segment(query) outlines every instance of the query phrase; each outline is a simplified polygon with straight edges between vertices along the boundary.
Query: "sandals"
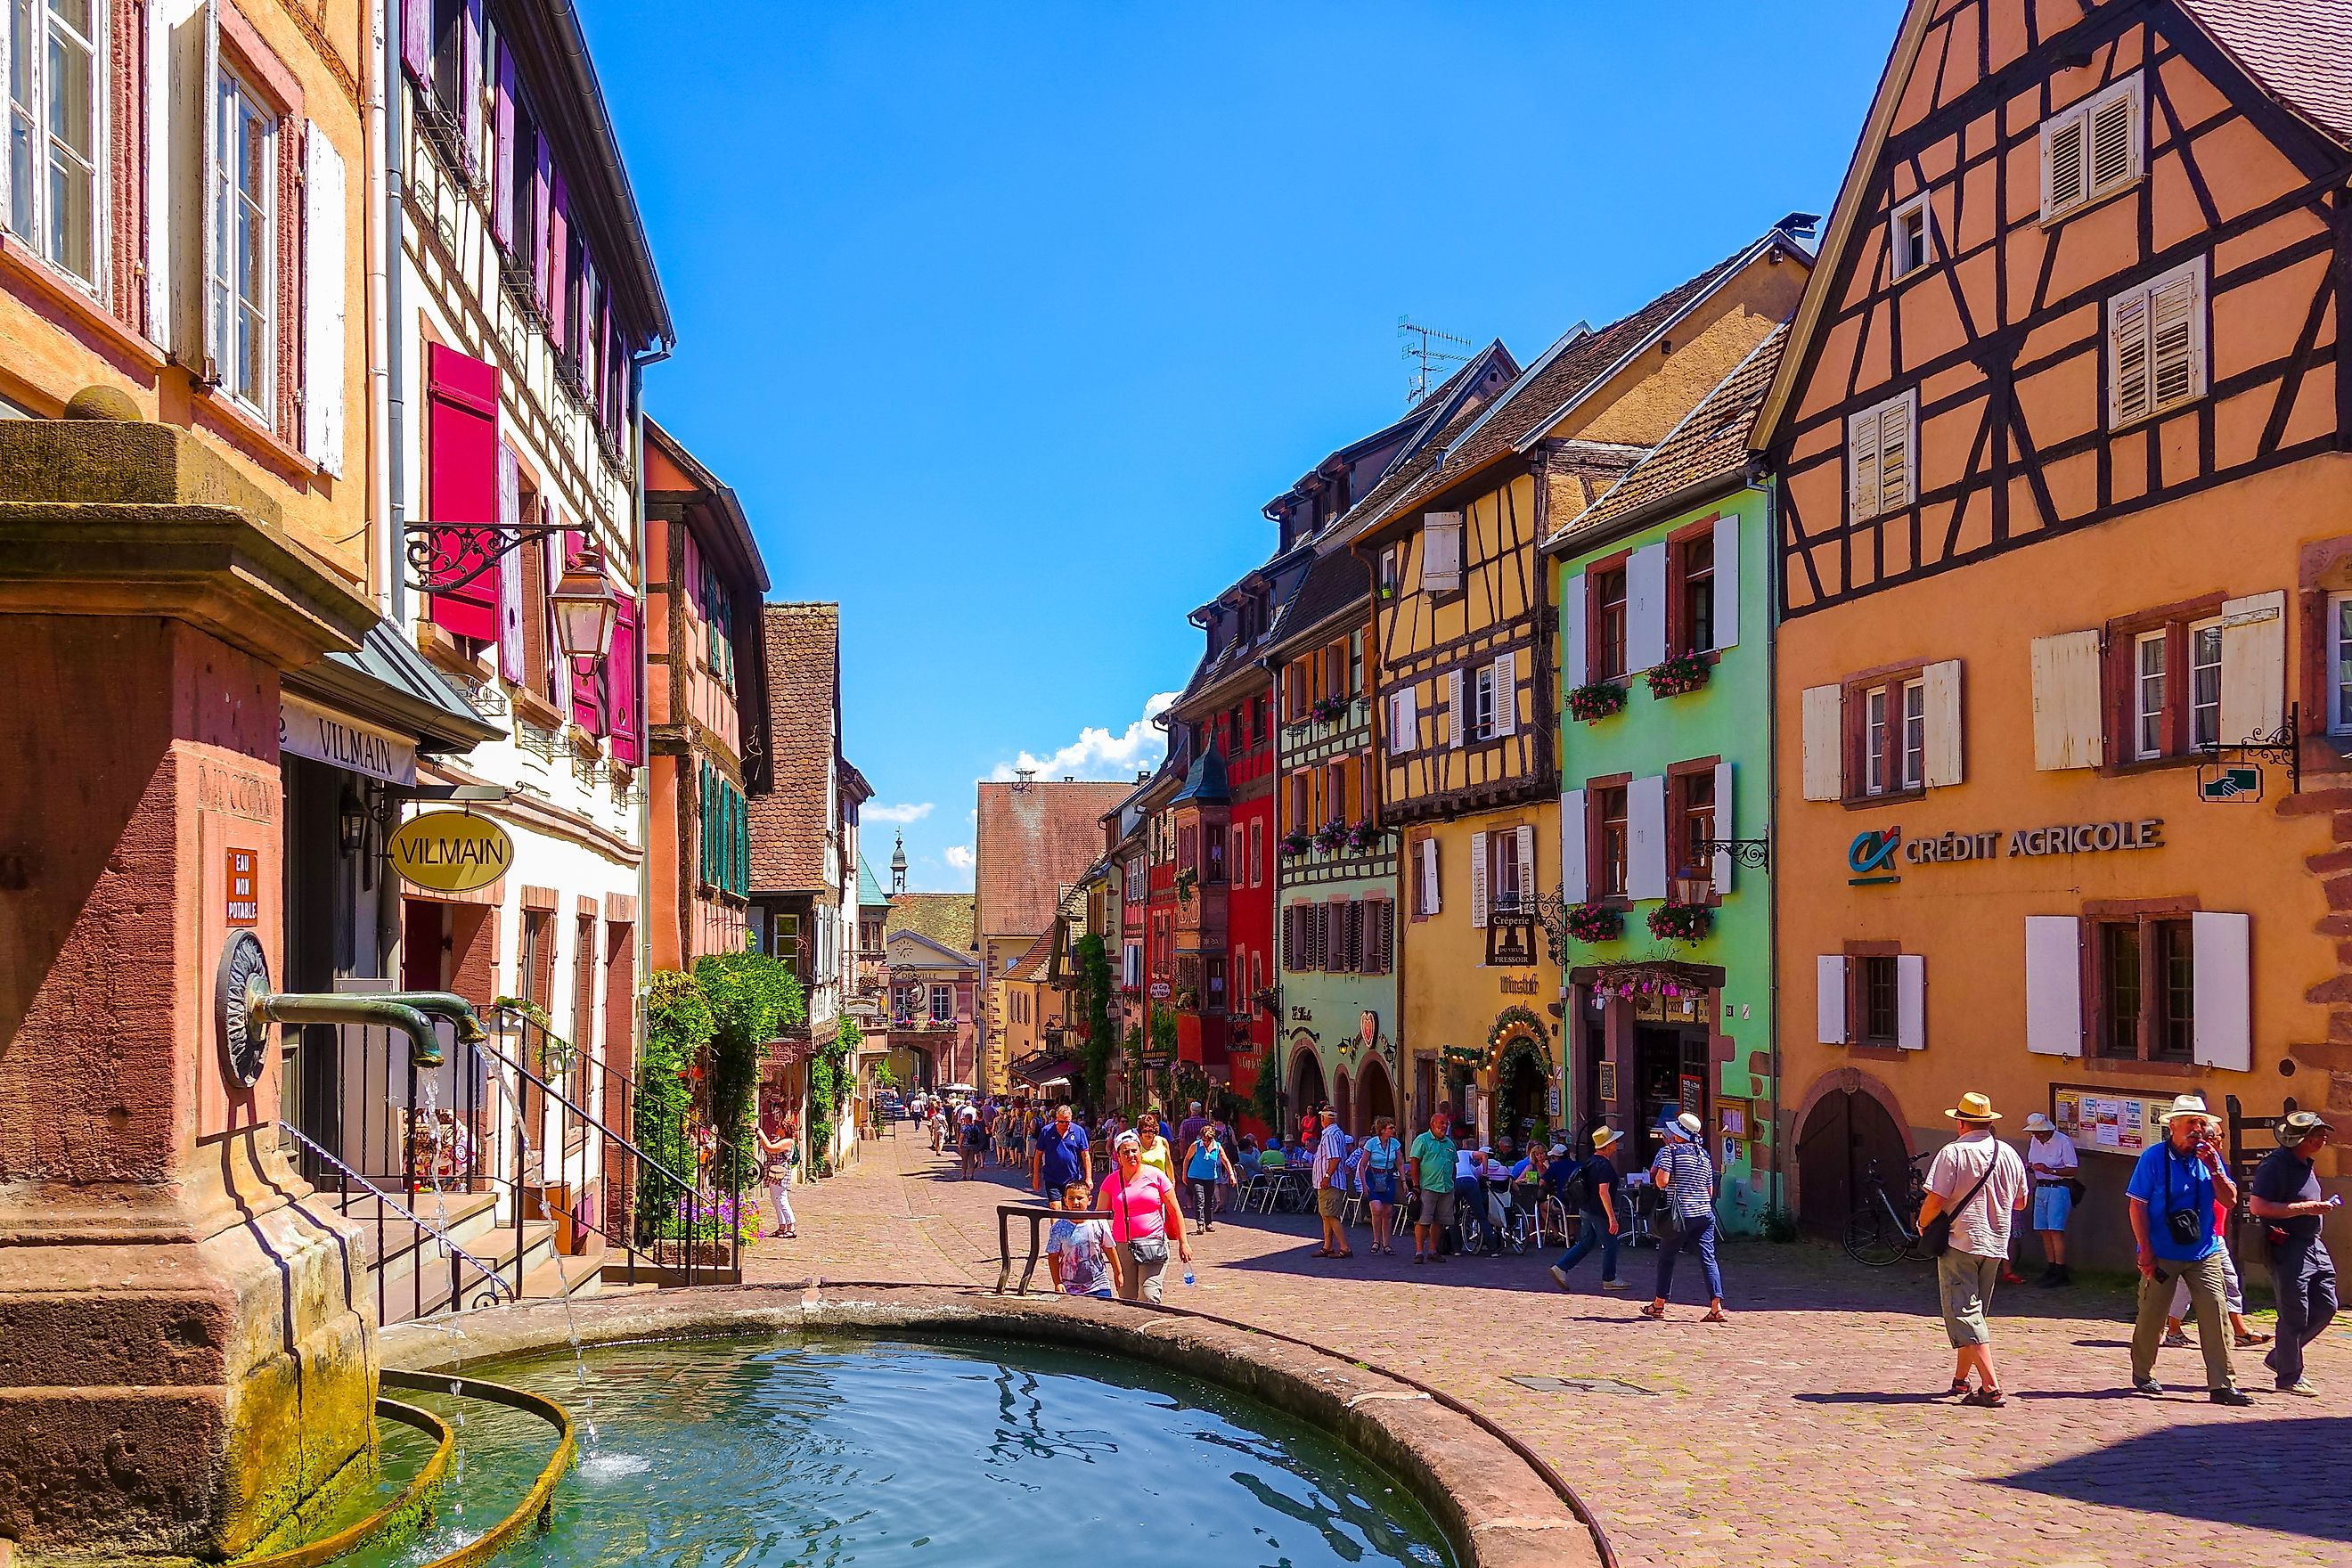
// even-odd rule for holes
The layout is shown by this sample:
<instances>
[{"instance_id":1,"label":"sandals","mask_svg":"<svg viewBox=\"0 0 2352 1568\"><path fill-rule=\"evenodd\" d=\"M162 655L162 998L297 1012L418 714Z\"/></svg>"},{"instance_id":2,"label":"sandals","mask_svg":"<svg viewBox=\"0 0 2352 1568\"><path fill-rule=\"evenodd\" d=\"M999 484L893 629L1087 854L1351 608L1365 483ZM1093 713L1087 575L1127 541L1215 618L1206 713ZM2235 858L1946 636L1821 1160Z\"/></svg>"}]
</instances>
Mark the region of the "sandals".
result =
<instances>
[{"instance_id":1,"label":"sandals","mask_svg":"<svg viewBox=\"0 0 2352 1568\"><path fill-rule=\"evenodd\" d=\"M2164 1348L2187 1348L2190 1342L2183 1331L2176 1330L2167 1331L2161 1342Z\"/></svg>"},{"instance_id":2,"label":"sandals","mask_svg":"<svg viewBox=\"0 0 2352 1568\"><path fill-rule=\"evenodd\" d=\"M1315 1249L1309 1256L1318 1258L1327 1258L1338 1256L1329 1249L1327 1247Z\"/></svg>"},{"instance_id":3,"label":"sandals","mask_svg":"<svg viewBox=\"0 0 2352 1568\"><path fill-rule=\"evenodd\" d=\"M1948 1391L1948 1395L1972 1399L1972 1391L1970 1384L1964 1378L1954 1378Z\"/></svg>"},{"instance_id":4,"label":"sandals","mask_svg":"<svg viewBox=\"0 0 2352 1568\"><path fill-rule=\"evenodd\" d=\"M1653 1303L1643 1306L1640 1310L1641 1316L1656 1321L1664 1321L1664 1307Z\"/></svg>"},{"instance_id":5,"label":"sandals","mask_svg":"<svg viewBox=\"0 0 2352 1568\"><path fill-rule=\"evenodd\" d=\"M1966 1395L1962 1404L1990 1409L2004 1407L2007 1403L2005 1394L1996 1387L1988 1386L1975 1391Z\"/></svg>"},{"instance_id":6,"label":"sandals","mask_svg":"<svg viewBox=\"0 0 2352 1568\"><path fill-rule=\"evenodd\" d=\"M1416 1266L1424 1265L1427 1261L1427 1257L1418 1252L1413 1256L1413 1261Z\"/></svg>"},{"instance_id":7,"label":"sandals","mask_svg":"<svg viewBox=\"0 0 2352 1568\"><path fill-rule=\"evenodd\" d=\"M2256 1331L2236 1334L2234 1341L2235 1348L2242 1350L2259 1347L2273 1342L2273 1335L2268 1332Z\"/></svg>"},{"instance_id":8,"label":"sandals","mask_svg":"<svg viewBox=\"0 0 2352 1568\"><path fill-rule=\"evenodd\" d=\"M1700 1321L1706 1323L1728 1323L1727 1316L1718 1305L1717 1307L1711 1307Z\"/></svg>"}]
</instances>

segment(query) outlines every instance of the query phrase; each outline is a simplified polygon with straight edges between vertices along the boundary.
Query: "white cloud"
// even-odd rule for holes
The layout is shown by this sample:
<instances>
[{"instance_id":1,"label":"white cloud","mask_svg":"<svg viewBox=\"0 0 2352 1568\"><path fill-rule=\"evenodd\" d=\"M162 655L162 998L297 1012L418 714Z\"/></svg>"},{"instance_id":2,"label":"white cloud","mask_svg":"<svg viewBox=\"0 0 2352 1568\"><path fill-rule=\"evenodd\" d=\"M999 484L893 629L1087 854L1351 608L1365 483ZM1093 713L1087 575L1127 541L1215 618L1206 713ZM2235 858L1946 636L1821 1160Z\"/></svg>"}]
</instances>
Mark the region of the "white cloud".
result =
<instances>
[{"instance_id":1,"label":"white cloud","mask_svg":"<svg viewBox=\"0 0 2352 1568\"><path fill-rule=\"evenodd\" d=\"M991 777L995 782L1013 781L1019 772L1027 771L1043 779L1055 781L1069 778L1101 781L1132 779L1136 773L1157 766L1165 754L1165 734L1150 721L1172 704L1178 693L1163 692L1152 695L1144 705L1142 716L1116 736L1107 727L1083 726L1076 741L1042 756L1024 750L1013 761L998 763Z\"/></svg>"},{"instance_id":2,"label":"white cloud","mask_svg":"<svg viewBox=\"0 0 2352 1568\"><path fill-rule=\"evenodd\" d=\"M943 853L945 863L953 870L969 873L974 869L975 858L972 848L967 846L956 845L948 847Z\"/></svg>"},{"instance_id":3,"label":"white cloud","mask_svg":"<svg viewBox=\"0 0 2352 1568\"><path fill-rule=\"evenodd\" d=\"M932 802L887 805L866 805L858 808L861 821L904 824L919 821L929 816L935 807Z\"/></svg>"}]
</instances>

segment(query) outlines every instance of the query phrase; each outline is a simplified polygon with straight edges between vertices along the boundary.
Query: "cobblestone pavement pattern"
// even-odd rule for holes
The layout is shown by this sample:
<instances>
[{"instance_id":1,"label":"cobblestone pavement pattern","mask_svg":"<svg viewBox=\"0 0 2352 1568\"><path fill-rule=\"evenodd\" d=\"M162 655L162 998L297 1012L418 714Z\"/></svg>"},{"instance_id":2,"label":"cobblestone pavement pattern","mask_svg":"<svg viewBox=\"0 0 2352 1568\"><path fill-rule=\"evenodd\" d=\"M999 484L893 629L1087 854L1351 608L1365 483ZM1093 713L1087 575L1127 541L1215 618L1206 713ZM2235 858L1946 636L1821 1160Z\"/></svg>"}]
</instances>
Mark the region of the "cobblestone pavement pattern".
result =
<instances>
[{"instance_id":1,"label":"cobblestone pavement pattern","mask_svg":"<svg viewBox=\"0 0 2352 1568\"><path fill-rule=\"evenodd\" d=\"M1169 1273L1169 1302L1279 1330L1437 1384L1508 1429L1555 1465L1598 1515L1624 1568L1999 1563L2069 1568L2352 1564L2352 1338L2341 1323L2311 1352L2319 1401L2271 1394L2255 1353L2238 1358L2255 1407L2231 1411L2206 1402L2195 1350L2166 1351L2158 1372L2175 1392L2153 1401L2126 1389L2129 1294L2118 1285L2052 1293L2013 1287L1995 1302L1995 1344L2012 1398L2005 1410L1962 1408L1941 1395L1951 1364L1924 1265L1866 1271L1827 1247L1737 1243L1724 1249L1728 1326L1698 1323L1693 1268L1665 1324L1641 1320L1655 1255L1625 1254L1623 1296L1599 1292L1595 1258L1584 1262L1574 1295L1552 1289L1541 1256L1413 1267L1408 1239L1396 1258L1367 1256L1360 1228L1354 1260L1314 1260L1311 1219L1250 1215L1195 1239L1197 1286ZM749 1280L854 1279L993 1285L997 1271L995 1205L1028 1198L1008 1172L967 1183L908 1127L866 1144L848 1173L795 1191L799 1238L761 1241L746 1266ZM1538 1391L1507 1380L1513 1375L1615 1382Z\"/></svg>"}]
</instances>

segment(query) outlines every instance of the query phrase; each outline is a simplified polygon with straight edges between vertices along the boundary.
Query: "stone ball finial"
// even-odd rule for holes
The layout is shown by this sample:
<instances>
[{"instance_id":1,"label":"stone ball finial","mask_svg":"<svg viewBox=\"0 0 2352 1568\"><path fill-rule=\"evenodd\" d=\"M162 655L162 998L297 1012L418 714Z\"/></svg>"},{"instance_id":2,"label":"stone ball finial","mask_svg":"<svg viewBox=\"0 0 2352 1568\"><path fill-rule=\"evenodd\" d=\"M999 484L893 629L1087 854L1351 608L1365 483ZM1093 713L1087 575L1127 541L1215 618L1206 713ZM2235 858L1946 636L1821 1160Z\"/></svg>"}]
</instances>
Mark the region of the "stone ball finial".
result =
<instances>
[{"instance_id":1,"label":"stone ball finial","mask_svg":"<svg viewBox=\"0 0 2352 1568\"><path fill-rule=\"evenodd\" d=\"M127 394L118 388L103 385L91 385L79 390L65 405L63 416L68 419L138 422L142 416L135 401Z\"/></svg>"}]
</instances>

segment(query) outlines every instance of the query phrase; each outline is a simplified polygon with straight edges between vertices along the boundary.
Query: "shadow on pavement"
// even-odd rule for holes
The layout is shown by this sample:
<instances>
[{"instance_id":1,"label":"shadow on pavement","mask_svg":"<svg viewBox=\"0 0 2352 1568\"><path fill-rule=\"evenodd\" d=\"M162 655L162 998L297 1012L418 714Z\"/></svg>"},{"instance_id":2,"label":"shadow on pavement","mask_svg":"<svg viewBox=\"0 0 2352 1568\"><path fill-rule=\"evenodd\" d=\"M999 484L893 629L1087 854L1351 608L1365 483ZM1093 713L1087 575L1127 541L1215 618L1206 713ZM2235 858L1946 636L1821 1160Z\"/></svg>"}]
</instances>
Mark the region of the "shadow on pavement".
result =
<instances>
[{"instance_id":1,"label":"shadow on pavement","mask_svg":"<svg viewBox=\"0 0 2352 1568\"><path fill-rule=\"evenodd\" d=\"M2352 1417L2267 1419L2164 1428L1992 1481L1994 1485L2055 1497L2212 1523L2260 1528L2342 1543L2352 1540Z\"/></svg>"}]
</instances>

